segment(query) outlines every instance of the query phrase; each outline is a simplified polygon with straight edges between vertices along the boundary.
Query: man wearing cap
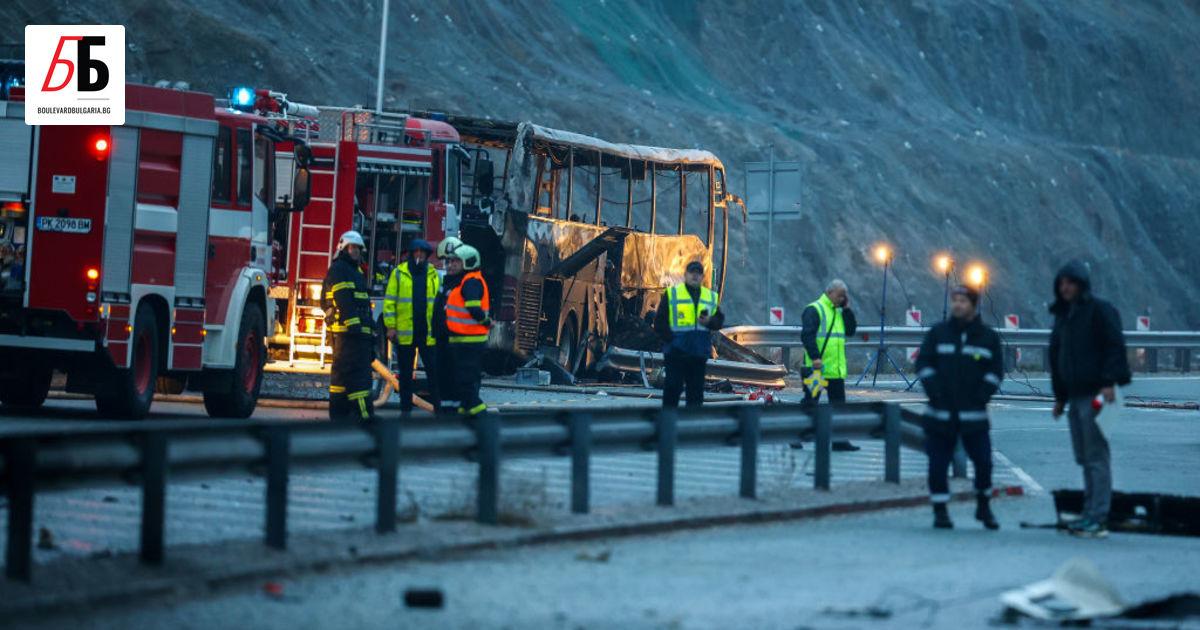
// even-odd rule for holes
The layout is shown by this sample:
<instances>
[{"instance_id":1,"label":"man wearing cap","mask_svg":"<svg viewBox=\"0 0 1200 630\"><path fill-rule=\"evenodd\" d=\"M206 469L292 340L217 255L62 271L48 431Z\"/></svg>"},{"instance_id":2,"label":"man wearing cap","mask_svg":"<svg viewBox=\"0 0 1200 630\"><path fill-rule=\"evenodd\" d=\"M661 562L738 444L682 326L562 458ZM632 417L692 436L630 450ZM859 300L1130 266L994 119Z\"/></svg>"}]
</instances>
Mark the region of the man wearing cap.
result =
<instances>
[{"instance_id":1,"label":"man wearing cap","mask_svg":"<svg viewBox=\"0 0 1200 630\"><path fill-rule=\"evenodd\" d=\"M664 358L665 380L663 399L663 408L675 408L686 385L687 407L702 406L706 364L712 354L711 330L720 330L724 322L724 313L719 310L719 295L702 284L704 277L704 265L697 260L687 264L684 283L667 289L661 297L654 326L664 343Z\"/></svg>"},{"instance_id":2,"label":"man wearing cap","mask_svg":"<svg viewBox=\"0 0 1200 630\"><path fill-rule=\"evenodd\" d=\"M421 238L410 242L407 260L393 270L387 285L383 309L383 320L397 360L401 414L409 414L412 409L414 363L418 353L424 367L434 414L439 413L439 398L437 374L438 363L434 347L436 343L432 330L433 304L440 287L439 275L428 259L434 250L431 244Z\"/></svg>"},{"instance_id":3,"label":"man wearing cap","mask_svg":"<svg viewBox=\"0 0 1200 630\"><path fill-rule=\"evenodd\" d=\"M920 348L916 364L918 374L929 400L923 419L928 460L928 482L934 514L934 528L946 529L954 527L947 510L950 493L947 474L959 438L975 467L974 485L977 501L975 516L989 531L1000 528L990 508L992 462L987 403L998 390L1003 374L1003 360L999 335L982 322L978 314L979 292L961 285L952 291L951 319L934 325L927 333Z\"/></svg>"}]
</instances>

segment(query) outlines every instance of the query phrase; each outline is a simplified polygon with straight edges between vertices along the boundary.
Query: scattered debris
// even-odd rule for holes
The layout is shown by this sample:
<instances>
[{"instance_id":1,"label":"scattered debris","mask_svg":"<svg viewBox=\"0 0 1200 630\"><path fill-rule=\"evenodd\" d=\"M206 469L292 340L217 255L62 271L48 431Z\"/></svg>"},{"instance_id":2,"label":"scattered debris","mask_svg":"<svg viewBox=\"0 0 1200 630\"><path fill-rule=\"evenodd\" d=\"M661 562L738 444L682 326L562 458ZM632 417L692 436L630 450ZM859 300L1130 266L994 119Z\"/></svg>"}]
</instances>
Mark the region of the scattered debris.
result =
<instances>
[{"instance_id":1,"label":"scattered debris","mask_svg":"<svg viewBox=\"0 0 1200 630\"><path fill-rule=\"evenodd\" d=\"M576 560L589 562L606 563L611 559L612 553L612 549L606 549L597 553L581 552L576 555Z\"/></svg>"},{"instance_id":2,"label":"scattered debris","mask_svg":"<svg viewBox=\"0 0 1200 630\"><path fill-rule=\"evenodd\" d=\"M1200 617L1200 595L1193 593L1182 593L1169 596L1160 600L1152 600L1130 608L1120 616L1124 618L1137 619L1180 620Z\"/></svg>"},{"instance_id":3,"label":"scattered debris","mask_svg":"<svg viewBox=\"0 0 1200 630\"><path fill-rule=\"evenodd\" d=\"M857 608L839 608L827 607L821 611L824 615L852 618L862 617L876 619L887 619L892 617L893 613L891 609L874 606L868 606Z\"/></svg>"},{"instance_id":4,"label":"scattered debris","mask_svg":"<svg viewBox=\"0 0 1200 630\"><path fill-rule=\"evenodd\" d=\"M1000 599L1007 607L1025 615L1039 619L1061 621L1077 621L1113 617L1125 611L1126 605L1112 586L1103 577L1090 561L1082 557L1076 557L1061 565L1050 578L1001 594Z\"/></svg>"},{"instance_id":5,"label":"scattered debris","mask_svg":"<svg viewBox=\"0 0 1200 630\"><path fill-rule=\"evenodd\" d=\"M284 588L282 584L271 582L269 582L263 585L263 591L267 595L280 600L284 594Z\"/></svg>"},{"instance_id":6,"label":"scattered debris","mask_svg":"<svg viewBox=\"0 0 1200 630\"><path fill-rule=\"evenodd\" d=\"M103 497L102 501L105 503L117 503L118 499L116 497L109 495L107 495Z\"/></svg>"},{"instance_id":7,"label":"scattered debris","mask_svg":"<svg viewBox=\"0 0 1200 630\"><path fill-rule=\"evenodd\" d=\"M353 523L357 519L352 515L344 514L339 516L340 520Z\"/></svg>"},{"instance_id":8,"label":"scattered debris","mask_svg":"<svg viewBox=\"0 0 1200 630\"><path fill-rule=\"evenodd\" d=\"M1108 525L1113 532L1141 533L1200 537L1200 498L1156 493L1141 493L1113 492ZM1078 490L1055 490L1053 493L1058 524L1062 525L1071 517L1081 513L1083 504L1083 492Z\"/></svg>"},{"instance_id":9,"label":"scattered debris","mask_svg":"<svg viewBox=\"0 0 1200 630\"><path fill-rule=\"evenodd\" d=\"M442 608L444 605L444 595L441 589L437 587L414 587L405 590L403 597L406 606L413 608Z\"/></svg>"}]
</instances>

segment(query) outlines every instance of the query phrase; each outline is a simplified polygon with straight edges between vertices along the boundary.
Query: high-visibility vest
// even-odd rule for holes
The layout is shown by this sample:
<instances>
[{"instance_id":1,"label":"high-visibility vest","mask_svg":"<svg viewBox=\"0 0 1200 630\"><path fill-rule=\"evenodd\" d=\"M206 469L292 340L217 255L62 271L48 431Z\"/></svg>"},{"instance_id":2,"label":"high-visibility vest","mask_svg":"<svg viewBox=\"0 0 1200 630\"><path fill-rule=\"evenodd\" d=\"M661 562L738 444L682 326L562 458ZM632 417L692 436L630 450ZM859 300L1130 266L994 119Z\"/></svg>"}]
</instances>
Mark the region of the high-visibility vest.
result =
<instances>
[{"instance_id":1,"label":"high-visibility vest","mask_svg":"<svg viewBox=\"0 0 1200 630\"><path fill-rule=\"evenodd\" d=\"M488 327L474 319L468 310L469 307L480 307L484 312L486 317L490 309L490 302L488 288L481 272L477 270L465 274L460 283L449 292L446 302L446 325L450 334L449 341L453 343L463 343L486 342L488 337ZM462 288L465 283L472 278L477 279L483 285L483 294L480 300L465 301L462 292Z\"/></svg>"},{"instance_id":2,"label":"high-visibility vest","mask_svg":"<svg viewBox=\"0 0 1200 630\"><path fill-rule=\"evenodd\" d=\"M387 285L383 309L383 320L386 327L397 331L397 343L401 345L412 345L414 341L414 328L413 279L409 264L405 261L394 269ZM425 318L426 322L425 345L434 345L435 341L432 332L433 303L440 286L440 279L436 270L431 264L426 264Z\"/></svg>"},{"instance_id":3,"label":"high-visibility vest","mask_svg":"<svg viewBox=\"0 0 1200 630\"><path fill-rule=\"evenodd\" d=\"M707 327L698 323L699 311L705 311L710 317L716 313L719 302L719 297L717 293L706 287L700 287L700 294L698 302L694 302L687 289L686 284L680 284L671 288L668 293L670 313L670 326L673 333L677 334L700 331L709 334Z\"/></svg>"},{"instance_id":4,"label":"high-visibility vest","mask_svg":"<svg viewBox=\"0 0 1200 630\"><path fill-rule=\"evenodd\" d=\"M820 319L819 327L816 338L816 342L819 352L824 345L824 350L820 358L823 364L822 376L827 379L845 379L847 372L845 354L845 332L844 321L839 312L827 295L822 295L819 299L807 305L817 309ZM812 358L805 352L805 367L812 367ZM828 333L828 341L826 345L826 337Z\"/></svg>"}]
</instances>

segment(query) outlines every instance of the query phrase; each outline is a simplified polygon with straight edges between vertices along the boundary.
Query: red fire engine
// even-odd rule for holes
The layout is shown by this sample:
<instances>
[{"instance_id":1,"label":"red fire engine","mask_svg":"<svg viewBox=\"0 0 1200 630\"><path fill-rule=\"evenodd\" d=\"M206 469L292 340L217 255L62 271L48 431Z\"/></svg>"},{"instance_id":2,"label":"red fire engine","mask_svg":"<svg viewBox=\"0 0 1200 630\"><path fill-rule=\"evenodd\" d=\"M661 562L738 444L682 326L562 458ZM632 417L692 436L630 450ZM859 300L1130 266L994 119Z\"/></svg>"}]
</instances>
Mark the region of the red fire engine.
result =
<instances>
[{"instance_id":1,"label":"red fire engine","mask_svg":"<svg viewBox=\"0 0 1200 630\"><path fill-rule=\"evenodd\" d=\"M416 237L435 242L458 232L461 166L471 158L461 147L458 131L443 121L370 111L359 108L312 107L308 116L281 115L275 93L257 89L254 110L275 121L296 137L304 139L311 150L311 202L302 214L291 214L289 224L279 223L273 235L276 246L277 285L271 295L279 301L279 318L272 342L276 357L292 362L315 359L323 364L330 350L319 303L321 283L331 261L340 233L353 229L362 233L367 244L364 267L376 319L381 318L383 296L391 269ZM280 171L288 155L281 151Z\"/></svg>"},{"instance_id":2,"label":"red fire engine","mask_svg":"<svg viewBox=\"0 0 1200 630\"><path fill-rule=\"evenodd\" d=\"M14 89L9 101L0 101L0 205L0 401L7 405L39 406L47 395L53 369L67 373L66 390L93 394L102 414L134 418L146 415L156 389L201 391L210 415L246 417L255 409L262 378L266 338L275 319L275 301L270 299L273 231L307 203L307 174L301 154L287 200L277 197L275 144L288 141L268 118L230 108L218 108L212 95L129 84L125 126L25 126L23 90Z\"/></svg>"}]
</instances>

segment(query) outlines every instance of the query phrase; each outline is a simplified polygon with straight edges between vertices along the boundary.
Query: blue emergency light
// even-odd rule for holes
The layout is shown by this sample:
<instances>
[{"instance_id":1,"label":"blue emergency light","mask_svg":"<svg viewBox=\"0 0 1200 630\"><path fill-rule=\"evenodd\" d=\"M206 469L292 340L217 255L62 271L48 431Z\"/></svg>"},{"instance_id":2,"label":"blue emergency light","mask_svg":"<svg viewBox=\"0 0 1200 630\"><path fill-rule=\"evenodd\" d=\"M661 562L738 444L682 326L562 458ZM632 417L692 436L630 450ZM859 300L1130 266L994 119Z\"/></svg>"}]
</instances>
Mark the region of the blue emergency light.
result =
<instances>
[{"instance_id":1,"label":"blue emergency light","mask_svg":"<svg viewBox=\"0 0 1200 630\"><path fill-rule=\"evenodd\" d=\"M230 99L231 107L246 111L253 111L253 107L255 102L255 92L252 88L246 87L236 87L231 90Z\"/></svg>"}]
</instances>

